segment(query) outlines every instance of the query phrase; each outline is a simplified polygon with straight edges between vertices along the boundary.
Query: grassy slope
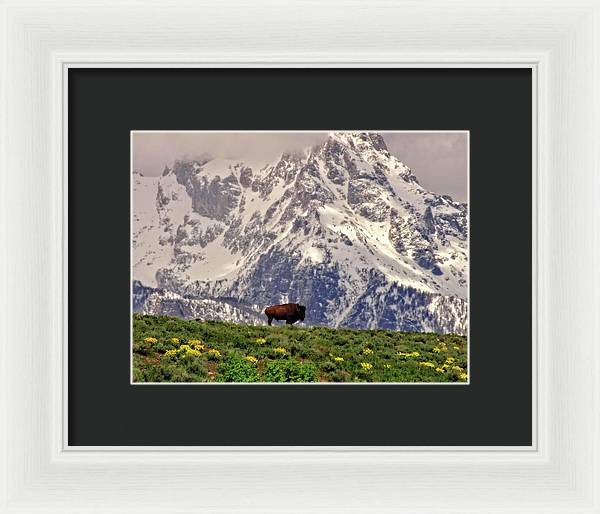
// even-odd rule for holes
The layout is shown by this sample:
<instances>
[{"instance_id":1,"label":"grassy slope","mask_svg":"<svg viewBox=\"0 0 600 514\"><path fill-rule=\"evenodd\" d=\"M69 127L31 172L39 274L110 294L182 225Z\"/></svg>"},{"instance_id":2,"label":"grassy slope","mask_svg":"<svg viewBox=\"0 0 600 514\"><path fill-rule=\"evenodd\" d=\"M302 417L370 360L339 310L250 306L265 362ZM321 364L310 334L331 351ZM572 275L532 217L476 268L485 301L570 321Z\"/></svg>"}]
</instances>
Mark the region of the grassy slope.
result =
<instances>
[{"instance_id":1,"label":"grassy slope","mask_svg":"<svg viewBox=\"0 0 600 514\"><path fill-rule=\"evenodd\" d=\"M323 327L303 328L299 326L249 326L215 321L199 322L166 317L147 316L135 314L133 318L134 382L276 382L285 381L308 382L319 381L336 382L450 382L466 380L467 354L467 342L464 336L425 333L407 333L385 330L366 330L332 329ZM401 355L413 352L419 354Z\"/></svg>"}]
</instances>

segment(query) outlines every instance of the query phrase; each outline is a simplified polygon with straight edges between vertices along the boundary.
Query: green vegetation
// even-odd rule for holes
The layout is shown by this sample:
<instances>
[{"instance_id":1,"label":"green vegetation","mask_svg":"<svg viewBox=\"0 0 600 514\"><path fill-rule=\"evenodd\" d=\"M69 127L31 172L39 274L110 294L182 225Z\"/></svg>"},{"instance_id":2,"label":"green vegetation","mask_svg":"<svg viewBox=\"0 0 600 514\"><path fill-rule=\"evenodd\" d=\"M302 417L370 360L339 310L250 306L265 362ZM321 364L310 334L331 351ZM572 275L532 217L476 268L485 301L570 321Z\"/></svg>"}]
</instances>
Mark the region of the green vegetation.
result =
<instances>
[{"instance_id":1,"label":"green vegetation","mask_svg":"<svg viewBox=\"0 0 600 514\"><path fill-rule=\"evenodd\" d=\"M464 336L423 333L409 333L386 330L366 330L334 329L322 327L303 328L295 326L251 326L215 321L200 322L175 318L133 314L133 382L467 382L467 340Z\"/></svg>"}]
</instances>

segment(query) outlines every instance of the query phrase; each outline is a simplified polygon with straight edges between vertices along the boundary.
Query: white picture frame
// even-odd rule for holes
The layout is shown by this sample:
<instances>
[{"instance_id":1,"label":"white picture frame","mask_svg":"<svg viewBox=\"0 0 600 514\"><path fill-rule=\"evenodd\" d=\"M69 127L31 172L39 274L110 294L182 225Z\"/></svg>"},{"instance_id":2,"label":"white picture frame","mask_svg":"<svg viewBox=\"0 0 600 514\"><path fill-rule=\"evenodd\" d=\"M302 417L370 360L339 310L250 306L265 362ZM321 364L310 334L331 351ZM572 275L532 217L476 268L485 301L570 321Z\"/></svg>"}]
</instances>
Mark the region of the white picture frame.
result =
<instances>
[{"instance_id":1,"label":"white picture frame","mask_svg":"<svg viewBox=\"0 0 600 514\"><path fill-rule=\"evenodd\" d=\"M600 293L599 169L600 153L600 2L435 0L422 3L404 1L292 0L277 5L267 0L197 1L72 2L40 1L7 1L0 7L2 36L0 220L2 272L0 304L2 401L0 432L1 509L6 512L278 512L539 512L600 513ZM66 147L67 107L64 100L67 69L77 67L525 67L533 69L533 271L533 445L526 447L158 447L71 447L66 439L67 243Z\"/></svg>"}]
</instances>

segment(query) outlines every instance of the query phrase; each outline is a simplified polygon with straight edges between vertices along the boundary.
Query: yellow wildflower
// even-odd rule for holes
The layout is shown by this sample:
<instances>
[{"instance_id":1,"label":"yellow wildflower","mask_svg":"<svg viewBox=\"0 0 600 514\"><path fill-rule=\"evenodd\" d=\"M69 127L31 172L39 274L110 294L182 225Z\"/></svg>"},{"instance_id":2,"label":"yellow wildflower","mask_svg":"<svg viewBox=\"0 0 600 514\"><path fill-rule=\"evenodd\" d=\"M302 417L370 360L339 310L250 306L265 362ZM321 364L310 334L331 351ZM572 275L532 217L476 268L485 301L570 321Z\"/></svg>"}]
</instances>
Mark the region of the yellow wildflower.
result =
<instances>
[{"instance_id":1,"label":"yellow wildflower","mask_svg":"<svg viewBox=\"0 0 600 514\"><path fill-rule=\"evenodd\" d=\"M255 357L250 355L248 356L246 356L245 359L246 360L252 363L252 364L256 364L258 361L259 360Z\"/></svg>"},{"instance_id":2,"label":"yellow wildflower","mask_svg":"<svg viewBox=\"0 0 600 514\"><path fill-rule=\"evenodd\" d=\"M447 358L446 359L446 363L451 364L455 362L455 359L453 357L449 357Z\"/></svg>"},{"instance_id":3,"label":"yellow wildflower","mask_svg":"<svg viewBox=\"0 0 600 514\"><path fill-rule=\"evenodd\" d=\"M207 353L212 356L217 357L221 357L221 354L219 350L215 349L209 349Z\"/></svg>"},{"instance_id":4,"label":"yellow wildflower","mask_svg":"<svg viewBox=\"0 0 600 514\"><path fill-rule=\"evenodd\" d=\"M391 364L386 364L383 366L387 369L390 369L391 368Z\"/></svg>"},{"instance_id":5,"label":"yellow wildflower","mask_svg":"<svg viewBox=\"0 0 600 514\"><path fill-rule=\"evenodd\" d=\"M173 357L177 355L178 351L174 349L170 349L172 350L167 350L164 354L165 357L169 358Z\"/></svg>"},{"instance_id":6,"label":"yellow wildflower","mask_svg":"<svg viewBox=\"0 0 600 514\"><path fill-rule=\"evenodd\" d=\"M337 362L343 362L344 360L344 358L342 357L334 357L334 361Z\"/></svg>"},{"instance_id":7,"label":"yellow wildflower","mask_svg":"<svg viewBox=\"0 0 600 514\"><path fill-rule=\"evenodd\" d=\"M152 337L146 337L144 340L144 342L149 343L156 343L158 340L156 338Z\"/></svg>"},{"instance_id":8,"label":"yellow wildflower","mask_svg":"<svg viewBox=\"0 0 600 514\"><path fill-rule=\"evenodd\" d=\"M285 348L281 347L277 347L274 349L275 353L277 353L283 355L284 355L288 352L287 351Z\"/></svg>"},{"instance_id":9,"label":"yellow wildflower","mask_svg":"<svg viewBox=\"0 0 600 514\"><path fill-rule=\"evenodd\" d=\"M366 362L361 362L360 364L363 369L367 371L370 371L373 367L374 366L370 363Z\"/></svg>"},{"instance_id":10,"label":"yellow wildflower","mask_svg":"<svg viewBox=\"0 0 600 514\"><path fill-rule=\"evenodd\" d=\"M373 350L367 347L367 348L364 349L363 352L364 355L369 355L373 353Z\"/></svg>"},{"instance_id":11,"label":"yellow wildflower","mask_svg":"<svg viewBox=\"0 0 600 514\"><path fill-rule=\"evenodd\" d=\"M435 370L437 371L435 372L444 373L445 373L445 370L443 368L439 367L438 366Z\"/></svg>"},{"instance_id":12,"label":"yellow wildflower","mask_svg":"<svg viewBox=\"0 0 600 514\"><path fill-rule=\"evenodd\" d=\"M266 339L262 338L258 338L255 340L256 344L261 345L266 343Z\"/></svg>"},{"instance_id":13,"label":"yellow wildflower","mask_svg":"<svg viewBox=\"0 0 600 514\"><path fill-rule=\"evenodd\" d=\"M179 339L174 337L172 339L171 337L171 342L177 344L179 343Z\"/></svg>"},{"instance_id":14,"label":"yellow wildflower","mask_svg":"<svg viewBox=\"0 0 600 514\"><path fill-rule=\"evenodd\" d=\"M433 368L435 367L435 364L430 362L420 362L419 364L424 367L428 367Z\"/></svg>"},{"instance_id":15,"label":"yellow wildflower","mask_svg":"<svg viewBox=\"0 0 600 514\"><path fill-rule=\"evenodd\" d=\"M187 344L182 344L179 348L178 350L171 350L173 351L183 355L187 357L188 356L199 356L202 354L197 350L193 349Z\"/></svg>"},{"instance_id":16,"label":"yellow wildflower","mask_svg":"<svg viewBox=\"0 0 600 514\"><path fill-rule=\"evenodd\" d=\"M453 370L459 372L463 372L463 369L459 366L455 365L450 368Z\"/></svg>"},{"instance_id":17,"label":"yellow wildflower","mask_svg":"<svg viewBox=\"0 0 600 514\"><path fill-rule=\"evenodd\" d=\"M417 357L421 354L418 352L404 352L400 351L396 353L397 356L402 357Z\"/></svg>"},{"instance_id":18,"label":"yellow wildflower","mask_svg":"<svg viewBox=\"0 0 600 514\"><path fill-rule=\"evenodd\" d=\"M468 374L466 373L463 373L459 374L459 379L462 380L466 381L468 378Z\"/></svg>"},{"instance_id":19,"label":"yellow wildflower","mask_svg":"<svg viewBox=\"0 0 600 514\"><path fill-rule=\"evenodd\" d=\"M454 345L453 348L455 350L460 350L460 347L456 345Z\"/></svg>"},{"instance_id":20,"label":"yellow wildflower","mask_svg":"<svg viewBox=\"0 0 600 514\"><path fill-rule=\"evenodd\" d=\"M420 356L420 353L418 351L408 352L403 352L399 351L401 352L397 352L397 355L401 357L416 357Z\"/></svg>"}]
</instances>

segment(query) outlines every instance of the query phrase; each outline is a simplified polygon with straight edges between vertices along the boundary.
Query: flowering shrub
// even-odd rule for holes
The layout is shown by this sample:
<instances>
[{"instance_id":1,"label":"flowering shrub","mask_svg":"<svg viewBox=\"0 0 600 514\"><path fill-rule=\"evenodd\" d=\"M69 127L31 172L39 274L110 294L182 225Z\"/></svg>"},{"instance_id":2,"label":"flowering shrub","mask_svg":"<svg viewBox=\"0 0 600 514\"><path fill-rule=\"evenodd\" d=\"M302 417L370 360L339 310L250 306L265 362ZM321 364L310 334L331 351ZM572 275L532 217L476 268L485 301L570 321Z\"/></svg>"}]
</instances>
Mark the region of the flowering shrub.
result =
<instances>
[{"instance_id":1,"label":"flowering shrub","mask_svg":"<svg viewBox=\"0 0 600 514\"><path fill-rule=\"evenodd\" d=\"M183 355L186 357L192 357L190 356L196 357L201 355L201 352L197 350L192 348L188 345L181 345L179 349L179 352L184 354Z\"/></svg>"},{"instance_id":2,"label":"flowering shrub","mask_svg":"<svg viewBox=\"0 0 600 514\"><path fill-rule=\"evenodd\" d=\"M164 354L164 358L176 358L195 357L199 357L201 354L201 352L197 350L192 348L187 344L183 344L177 349L173 349L167 350Z\"/></svg>"},{"instance_id":3,"label":"flowering shrub","mask_svg":"<svg viewBox=\"0 0 600 514\"><path fill-rule=\"evenodd\" d=\"M396 353L397 356L411 358L420 356L420 352L416 351L412 352L401 352L401 351Z\"/></svg>"},{"instance_id":4,"label":"flowering shrub","mask_svg":"<svg viewBox=\"0 0 600 514\"><path fill-rule=\"evenodd\" d=\"M193 348L199 351L201 351L205 349L205 345L200 340L196 339L191 339L188 341L188 345Z\"/></svg>"},{"instance_id":5,"label":"flowering shrub","mask_svg":"<svg viewBox=\"0 0 600 514\"><path fill-rule=\"evenodd\" d=\"M443 342L438 342L438 344L431 350L435 353L447 352L448 350L446 344Z\"/></svg>"},{"instance_id":6,"label":"flowering shrub","mask_svg":"<svg viewBox=\"0 0 600 514\"><path fill-rule=\"evenodd\" d=\"M247 359L235 354L233 354L226 357L218 367L217 381L222 382L257 382L259 378L255 364Z\"/></svg>"},{"instance_id":7,"label":"flowering shrub","mask_svg":"<svg viewBox=\"0 0 600 514\"><path fill-rule=\"evenodd\" d=\"M217 360L221 357L221 353L219 350L215 349L209 349L206 353L206 354L210 361L211 360Z\"/></svg>"},{"instance_id":8,"label":"flowering shrub","mask_svg":"<svg viewBox=\"0 0 600 514\"><path fill-rule=\"evenodd\" d=\"M265 368L263 378L265 382L311 382L315 380L316 374L315 366L311 363L303 363L290 359L282 359L267 362Z\"/></svg>"}]
</instances>

